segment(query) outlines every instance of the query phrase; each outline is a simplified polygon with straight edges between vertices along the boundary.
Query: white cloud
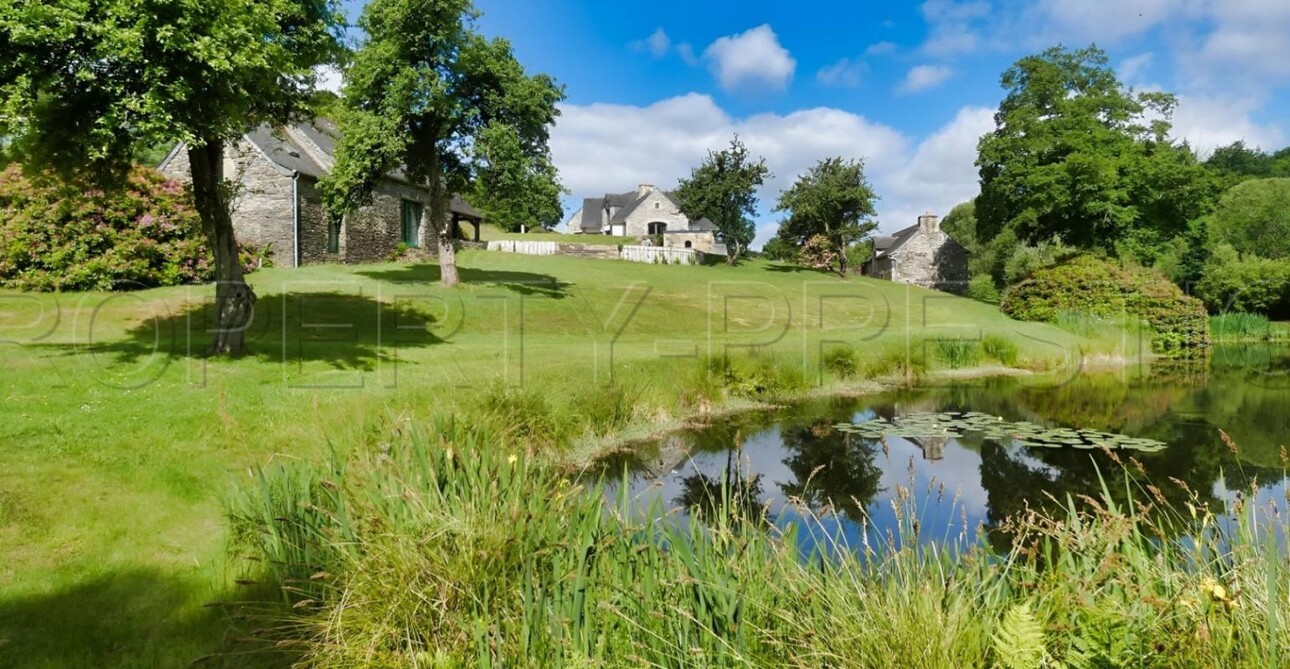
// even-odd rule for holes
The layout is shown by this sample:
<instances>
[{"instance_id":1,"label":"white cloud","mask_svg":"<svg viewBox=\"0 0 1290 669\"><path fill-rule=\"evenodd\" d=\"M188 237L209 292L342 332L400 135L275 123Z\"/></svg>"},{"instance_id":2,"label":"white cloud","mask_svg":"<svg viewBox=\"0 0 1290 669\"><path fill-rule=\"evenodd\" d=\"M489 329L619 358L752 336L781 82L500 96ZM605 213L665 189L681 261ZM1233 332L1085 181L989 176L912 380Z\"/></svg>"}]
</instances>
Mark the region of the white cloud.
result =
<instances>
[{"instance_id":1,"label":"white cloud","mask_svg":"<svg viewBox=\"0 0 1290 669\"><path fill-rule=\"evenodd\" d=\"M699 63L699 59L695 53L693 47L688 43L681 43L676 46L676 50L682 61L689 65L695 65Z\"/></svg>"},{"instance_id":2,"label":"white cloud","mask_svg":"<svg viewBox=\"0 0 1290 669\"><path fill-rule=\"evenodd\" d=\"M1118 69L1118 76L1120 80L1130 85L1136 85L1141 79L1154 60L1154 53L1147 52L1124 59Z\"/></svg>"},{"instance_id":3,"label":"white cloud","mask_svg":"<svg viewBox=\"0 0 1290 669\"><path fill-rule=\"evenodd\" d=\"M831 108L804 109L785 115L769 113L736 119L719 107L710 96L693 93L644 106L600 104L564 105L551 139L552 152L565 184L572 190L575 209L582 198L630 189L643 182L670 188L689 173L709 151L724 148L736 132L754 155L764 156L774 176L760 192L759 244L774 233L776 217L769 213L780 192L817 161L830 156L866 159L866 172L881 198L877 208L885 232L911 225L918 213L928 209L944 214L955 204L976 194L975 154L977 138L992 127L992 111L975 107L962 109L946 126L917 144L897 131L853 113Z\"/></svg>"},{"instance_id":4,"label":"white cloud","mask_svg":"<svg viewBox=\"0 0 1290 669\"><path fill-rule=\"evenodd\" d=\"M1251 119L1251 114L1261 106L1256 100L1248 99L1187 96L1180 96L1178 106L1173 115L1173 133L1174 138L1187 140L1200 155L1206 156L1215 148L1239 141L1268 150L1273 150L1285 146L1287 139L1284 130L1274 125L1260 124Z\"/></svg>"},{"instance_id":5,"label":"white cloud","mask_svg":"<svg viewBox=\"0 0 1290 669\"><path fill-rule=\"evenodd\" d=\"M953 70L947 66L931 65L921 65L911 68L902 82L897 89L897 93L908 94L915 93L934 88L942 84L952 76Z\"/></svg>"},{"instance_id":6,"label":"white cloud","mask_svg":"<svg viewBox=\"0 0 1290 669\"><path fill-rule=\"evenodd\" d=\"M820 70L816 76L818 82L826 86L837 87L853 87L858 85L869 72L869 66L863 61L844 58L837 62Z\"/></svg>"},{"instance_id":7,"label":"white cloud","mask_svg":"<svg viewBox=\"0 0 1290 669\"><path fill-rule=\"evenodd\" d=\"M865 50L864 55L868 57L873 56L888 55L894 53L898 50L898 45L893 42L887 41L881 41L868 46Z\"/></svg>"},{"instance_id":8,"label":"white cloud","mask_svg":"<svg viewBox=\"0 0 1290 669\"><path fill-rule=\"evenodd\" d=\"M633 44L634 48L648 52L656 58L660 58L668 54L671 48L671 40L663 28L659 27L647 38Z\"/></svg>"},{"instance_id":9,"label":"white cloud","mask_svg":"<svg viewBox=\"0 0 1290 669\"><path fill-rule=\"evenodd\" d=\"M796 63L787 49L780 44L777 36L767 23L737 35L722 37L713 42L704 52L704 58L708 60L710 68L722 87L727 90L746 88L766 88L781 90L786 88L795 71Z\"/></svg>"}]
</instances>

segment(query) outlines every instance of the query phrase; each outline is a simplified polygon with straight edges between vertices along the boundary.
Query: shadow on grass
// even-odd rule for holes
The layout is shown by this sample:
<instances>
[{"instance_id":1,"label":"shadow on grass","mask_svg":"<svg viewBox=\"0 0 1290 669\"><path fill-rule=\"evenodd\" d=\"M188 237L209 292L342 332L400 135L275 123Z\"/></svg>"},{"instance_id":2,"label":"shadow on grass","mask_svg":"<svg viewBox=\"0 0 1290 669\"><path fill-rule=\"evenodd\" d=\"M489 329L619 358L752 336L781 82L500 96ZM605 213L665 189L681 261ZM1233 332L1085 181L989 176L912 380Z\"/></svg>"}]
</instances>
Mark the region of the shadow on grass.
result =
<instances>
[{"instance_id":1,"label":"shadow on grass","mask_svg":"<svg viewBox=\"0 0 1290 669\"><path fill-rule=\"evenodd\" d=\"M256 303L253 319L245 334L246 355L267 362L324 362L339 370L372 371L378 362L395 362L398 349L425 347L442 343L444 338L435 332L435 326L446 319L447 303L429 295L386 302L356 293L312 292L263 295ZM52 345L48 347L66 349L66 355L101 355L117 363L135 363L158 356L165 358L205 357L211 342L214 325L213 302L205 302L183 310L149 318L128 329L122 338L103 340L92 336L86 345Z\"/></svg>"},{"instance_id":2,"label":"shadow on grass","mask_svg":"<svg viewBox=\"0 0 1290 669\"><path fill-rule=\"evenodd\" d=\"M0 599L0 666L17 668L76 667L285 667L290 660L281 653L265 653L262 644L250 645L232 625L232 619L225 607L203 606L194 595L194 584L150 570L136 570L102 576L53 593Z\"/></svg>"},{"instance_id":3,"label":"shadow on grass","mask_svg":"<svg viewBox=\"0 0 1290 669\"><path fill-rule=\"evenodd\" d=\"M463 284L499 286L524 295L542 296L561 299L567 296L566 289L569 284L561 283L553 276L529 272L498 270L485 270L458 266L458 273ZM416 283L435 284L441 280L440 266L434 264L410 264L395 269L365 270L357 272L361 276L393 283Z\"/></svg>"},{"instance_id":4,"label":"shadow on grass","mask_svg":"<svg viewBox=\"0 0 1290 669\"><path fill-rule=\"evenodd\" d=\"M782 263L772 262L765 266L766 271L780 273L807 273L831 275L836 276L836 273L830 269L819 269L788 263Z\"/></svg>"}]
</instances>

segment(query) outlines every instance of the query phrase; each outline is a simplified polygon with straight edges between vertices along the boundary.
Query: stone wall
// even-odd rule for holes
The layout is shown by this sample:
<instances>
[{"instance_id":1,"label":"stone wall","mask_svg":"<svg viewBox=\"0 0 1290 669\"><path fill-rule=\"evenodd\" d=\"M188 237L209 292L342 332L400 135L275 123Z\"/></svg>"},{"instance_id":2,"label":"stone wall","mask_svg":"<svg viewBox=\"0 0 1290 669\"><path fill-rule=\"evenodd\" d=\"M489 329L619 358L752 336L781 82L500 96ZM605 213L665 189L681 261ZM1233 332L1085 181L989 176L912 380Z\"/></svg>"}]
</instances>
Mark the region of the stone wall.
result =
<instances>
[{"instance_id":1,"label":"stone wall","mask_svg":"<svg viewBox=\"0 0 1290 669\"><path fill-rule=\"evenodd\" d=\"M565 255L590 258L607 259L615 259L619 258L619 247L615 245L599 245L564 243L559 243L557 252L561 255Z\"/></svg>"},{"instance_id":2,"label":"stone wall","mask_svg":"<svg viewBox=\"0 0 1290 669\"><path fill-rule=\"evenodd\" d=\"M951 292L965 292L968 279L968 251L939 229L921 230L892 253L891 280L904 283Z\"/></svg>"},{"instance_id":3,"label":"stone wall","mask_svg":"<svg viewBox=\"0 0 1290 669\"><path fill-rule=\"evenodd\" d=\"M668 232L663 236L664 246L670 248L688 248L707 253L712 253L715 245L715 238L713 232ZM690 246L686 247L686 242L690 242Z\"/></svg>"},{"instance_id":4,"label":"stone wall","mask_svg":"<svg viewBox=\"0 0 1290 669\"><path fill-rule=\"evenodd\" d=\"M239 242L261 247L269 246L274 264L278 266L294 266L293 178L281 172L244 139L226 148L224 166L225 178L239 183L232 205L231 212L236 237ZM191 185L191 172L186 148L182 147L162 170L165 176Z\"/></svg>"},{"instance_id":5,"label":"stone wall","mask_svg":"<svg viewBox=\"0 0 1290 669\"><path fill-rule=\"evenodd\" d=\"M329 232L321 193L317 187L317 179L301 175L299 179L300 213L300 237L302 264L333 262L339 262L345 257L346 241L342 231L338 240L338 253L328 253Z\"/></svg>"}]
</instances>

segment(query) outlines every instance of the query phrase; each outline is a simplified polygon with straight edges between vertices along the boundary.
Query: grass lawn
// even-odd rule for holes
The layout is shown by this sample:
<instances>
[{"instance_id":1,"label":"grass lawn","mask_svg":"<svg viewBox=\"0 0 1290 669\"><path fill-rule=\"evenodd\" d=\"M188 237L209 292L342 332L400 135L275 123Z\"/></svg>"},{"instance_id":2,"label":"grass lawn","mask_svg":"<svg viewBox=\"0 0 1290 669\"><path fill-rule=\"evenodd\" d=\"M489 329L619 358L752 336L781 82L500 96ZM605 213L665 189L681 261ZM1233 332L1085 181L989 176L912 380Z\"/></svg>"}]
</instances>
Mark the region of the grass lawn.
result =
<instances>
[{"instance_id":1,"label":"grass lawn","mask_svg":"<svg viewBox=\"0 0 1290 669\"><path fill-rule=\"evenodd\" d=\"M485 223L481 225L480 235L481 241L506 240L549 241L558 242L588 244L623 244L623 237L616 240L599 235L588 235L572 234L549 231L533 231L526 233L504 231L493 225Z\"/></svg>"},{"instance_id":2,"label":"grass lawn","mask_svg":"<svg viewBox=\"0 0 1290 669\"><path fill-rule=\"evenodd\" d=\"M685 267L467 251L458 254L465 286L442 290L435 265L316 266L262 271L250 278L260 298L246 358L205 361L207 287L167 288L136 293L33 295L0 291L0 454L0 666L178 666L219 649L226 629L219 611L201 605L233 596L225 556L224 497L256 465L279 459L316 458L332 447L376 446L393 428L447 411L469 421L490 391L503 385L529 389L579 426L595 423L586 413L609 386L631 397L630 431L655 430L693 412L707 355L755 356L796 371L809 387L840 391L864 381L822 371L821 354L845 346L863 361L911 355L943 368L934 339L1001 337L1016 343L1019 365L1051 370L1091 352L1117 354L1115 341L1090 342L1048 325L1013 322L987 304L868 279L847 279L760 261L736 267ZM604 441L586 438L556 450L553 457L576 460Z\"/></svg>"}]
</instances>

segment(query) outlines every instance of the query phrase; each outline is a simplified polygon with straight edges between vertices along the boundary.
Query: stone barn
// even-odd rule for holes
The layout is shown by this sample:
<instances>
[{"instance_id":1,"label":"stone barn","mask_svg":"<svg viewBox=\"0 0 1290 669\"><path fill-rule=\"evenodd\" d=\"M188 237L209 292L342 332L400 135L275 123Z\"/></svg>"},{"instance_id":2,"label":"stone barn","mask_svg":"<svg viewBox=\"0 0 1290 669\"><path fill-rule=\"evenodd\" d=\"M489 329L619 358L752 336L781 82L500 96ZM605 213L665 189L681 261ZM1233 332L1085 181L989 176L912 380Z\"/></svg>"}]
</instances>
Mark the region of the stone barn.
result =
<instances>
[{"instance_id":1,"label":"stone barn","mask_svg":"<svg viewBox=\"0 0 1290 669\"><path fill-rule=\"evenodd\" d=\"M263 125L226 146L223 176L238 185L231 212L238 241L268 248L275 265L290 267L319 262L371 262L387 259L401 244L428 254L437 250L437 237L429 221L429 191L409 182L400 170L391 173L378 183L370 204L336 221L326 215L317 183L332 170L338 130L328 119L322 118L273 129ZM175 147L157 168L168 177L187 183L191 177L186 149L182 144ZM483 216L460 197L453 196L450 208L454 234L459 234L462 223L473 225L476 242Z\"/></svg>"},{"instance_id":2,"label":"stone barn","mask_svg":"<svg viewBox=\"0 0 1290 669\"><path fill-rule=\"evenodd\" d=\"M965 293L969 278L968 271L969 251L939 228L939 217L929 213L920 217L917 224L899 231L890 236L875 239L873 256L865 265L865 274L876 278L954 293Z\"/></svg>"}]
</instances>

